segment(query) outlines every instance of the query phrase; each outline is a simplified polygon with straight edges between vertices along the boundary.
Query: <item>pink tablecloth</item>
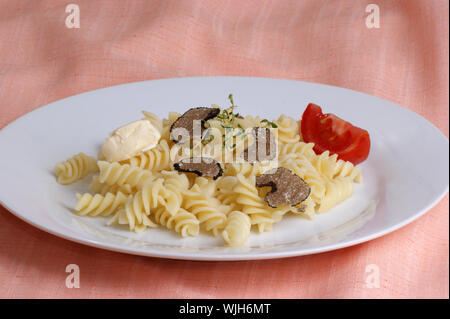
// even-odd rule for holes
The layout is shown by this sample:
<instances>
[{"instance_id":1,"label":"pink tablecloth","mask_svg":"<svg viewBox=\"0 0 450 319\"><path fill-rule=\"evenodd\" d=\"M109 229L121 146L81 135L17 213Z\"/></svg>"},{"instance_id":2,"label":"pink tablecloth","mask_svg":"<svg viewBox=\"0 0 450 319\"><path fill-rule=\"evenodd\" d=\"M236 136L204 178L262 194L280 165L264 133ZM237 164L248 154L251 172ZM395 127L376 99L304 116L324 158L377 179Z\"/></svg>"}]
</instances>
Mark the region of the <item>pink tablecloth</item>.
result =
<instances>
[{"instance_id":1,"label":"pink tablecloth","mask_svg":"<svg viewBox=\"0 0 450 319\"><path fill-rule=\"evenodd\" d=\"M0 127L42 105L78 93L127 82L163 78L202 75L239 75L284 78L331 84L368 93L399 103L424 116L448 136L449 106L449 31L448 0L362 1L295 1L188 0L184 1L124 1L120 0L26 1L2 0L0 4ZM417 221L389 235L358 246L322 254L277 260L237 262L191 262L137 257L88 247L63 240L31 227L0 207L0 298L29 297L147 297L151 298L270 297L298 298L369 297L449 297L449 209L448 196ZM65 286L67 264L79 264L81 272L81 287L70 289ZM71 2L80 6L80 28L67 28L65 6ZM378 4L380 11L380 28L366 28L366 8L368 3ZM379 266L380 288L366 288L366 267L371 264Z\"/></svg>"}]
</instances>

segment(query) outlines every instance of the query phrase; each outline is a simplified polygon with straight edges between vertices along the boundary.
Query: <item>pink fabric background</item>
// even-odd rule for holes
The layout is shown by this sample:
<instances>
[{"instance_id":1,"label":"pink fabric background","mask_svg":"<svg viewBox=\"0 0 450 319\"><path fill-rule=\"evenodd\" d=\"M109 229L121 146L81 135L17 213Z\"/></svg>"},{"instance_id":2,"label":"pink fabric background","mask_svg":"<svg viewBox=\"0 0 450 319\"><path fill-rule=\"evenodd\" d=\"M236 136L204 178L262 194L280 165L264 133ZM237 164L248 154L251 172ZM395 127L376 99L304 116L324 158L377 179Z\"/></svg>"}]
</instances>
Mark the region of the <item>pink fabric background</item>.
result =
<instances>
[{"instance_id":1,"label":"pink fabric background","mask_svg":"<svg viewBox=\"0 0 450 319\"><path fill-rule=\"evenodd\" d=\"M221 1L122 1L117 0L31 1L0 0L0 128L24 114L50 102L79 93L127 82L163 78L202 75L238 75L283 78L325 83L368 93L400 104L420 114L433 123L448 137L449 105L449 40L449 4L446 0L362 1L343 0L325 1L243 1L239 0ZM197 262L164 260L126 255L83 246L53 236L29 226L0 207L0 298L32 297L92 298L107 297L192 298L234 297L255 298L364 298L449 297L449 195L419 220L391 234L364 244L328 253L277 260L238 262ZM81 289L65 288L65 266L72 262L81 267ZM381 11L381 29L368 29L365 25L365 6L370 3L378 4ZM81 12L81 29L67 29L65 7L70 2L79 4ZM375 264L380 267L381 288L365 288L365 266Z\"/></svg>"}]
</instances>

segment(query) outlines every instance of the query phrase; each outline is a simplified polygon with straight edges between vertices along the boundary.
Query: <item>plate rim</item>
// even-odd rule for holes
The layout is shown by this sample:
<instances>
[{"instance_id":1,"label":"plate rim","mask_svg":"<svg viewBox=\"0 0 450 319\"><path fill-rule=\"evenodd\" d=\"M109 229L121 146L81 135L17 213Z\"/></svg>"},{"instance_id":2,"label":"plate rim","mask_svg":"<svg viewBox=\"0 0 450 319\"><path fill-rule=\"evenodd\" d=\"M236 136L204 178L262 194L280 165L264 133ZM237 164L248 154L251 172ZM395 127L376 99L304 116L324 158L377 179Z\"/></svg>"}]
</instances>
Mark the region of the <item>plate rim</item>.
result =
<instances>
[{"instance_id":1,"label":"plate rim","mask_svg":"<svg viewBox=\"0 0 450 319\"><path fill-rule=\"evenodd\" d=\"M357 245L381 237L405 226L418 219L435 206L445 197L449 190L449 184L438 194L434 195L434 200L429 202L426 206L412 215L383 230L351 240L346 240L336 243L328 244L322 247L302 249L293 249L286 251L275 251L249 254L244 252L230 253L224 254L211 252L207 253L198 252L194 253L150 251L145 251L140 248L127 249L115 244L82 238L81 236L68 235L35 222L29 218L10 208L2 198L0 193L0 204L13 215L33 226L52 235L74 242L92 247L123 253L148 257L184 260L211 261L232 261L253 260L274 259L308 255L331 251ZM238 76L192 76L190 77L177 77L130 82L101 88L72 95L49 103L39 107L27 113L12 121L0 129L0 136L6 131L32 114L44 111L55 104L62 102L75 96L91 94L103 90L113 89L118 87L135 85L138 83L145 83L159 81L187 80L194 79L229 78L270 80L312 84L314 85L330 87L336 89L349 91L353 94L358 94L373 97L390 103L392 107L398 107L404 112L409 112L432 128L434 132L438 134L448 144L449 140L441 130L423 116L403 106L391 101L366 93L346 88L321 83L278 78L262 77Z\"/></svg>"}]
</instances>

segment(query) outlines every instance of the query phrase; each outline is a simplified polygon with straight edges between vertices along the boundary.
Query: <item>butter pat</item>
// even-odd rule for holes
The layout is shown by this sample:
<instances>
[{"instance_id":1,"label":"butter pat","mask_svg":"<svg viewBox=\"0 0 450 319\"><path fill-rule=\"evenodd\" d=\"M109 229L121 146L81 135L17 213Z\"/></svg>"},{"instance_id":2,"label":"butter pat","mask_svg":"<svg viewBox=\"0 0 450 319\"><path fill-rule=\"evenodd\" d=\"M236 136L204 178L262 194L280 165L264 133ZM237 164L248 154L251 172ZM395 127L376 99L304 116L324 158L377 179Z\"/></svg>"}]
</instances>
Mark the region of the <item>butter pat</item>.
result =
<instances>
[{"instance_id":1,"label":"butter pat","mask_svg":"<svg viewBox=\"0 0 450 319\"><path fill-rule=\"evenodd\" d=\"M101 149L101 152L106 160L110 162L122 161L130 158L144 151L151 149L157 145L161 135L157 128L152 125L149 121L144 119L133 122L123 126L113 131L105 141Z\"/></svg>"}]
</instances>

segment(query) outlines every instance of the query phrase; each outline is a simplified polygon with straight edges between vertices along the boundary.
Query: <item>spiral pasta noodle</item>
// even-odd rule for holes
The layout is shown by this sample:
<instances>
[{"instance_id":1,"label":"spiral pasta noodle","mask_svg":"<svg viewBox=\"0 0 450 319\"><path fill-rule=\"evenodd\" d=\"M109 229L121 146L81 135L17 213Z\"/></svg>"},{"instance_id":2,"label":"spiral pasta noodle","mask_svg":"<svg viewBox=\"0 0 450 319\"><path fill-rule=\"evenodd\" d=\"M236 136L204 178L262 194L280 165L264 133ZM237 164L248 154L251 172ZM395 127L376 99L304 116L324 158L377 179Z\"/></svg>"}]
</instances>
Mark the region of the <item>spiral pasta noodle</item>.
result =
<instances>
[{"instance_id":1,"label":"spiral pasta noodle","mask_svg":"<svg viewBox=\"0 0 450 319\"><path fill-rule=\"evenodd\" d=\"M193 184L198 185L200 191L208 195L209 196L213 196L216 190L217 184L215 180L210 180L204 177L196 177Z\"/></svg>"},{"instance_id":2,"label":"spiral pasta noodle","mask_svg":"<svg viewBox=\"0 0 450 319\"><path fill-rule=\"evenodd\" d=\"M94 216L108 216L117 211L120 206L124 205L127 199L126 195L119 191L117 194L108 193L104 196L97 194L93 196L89 193L81 194L76 194L78 201L75 207L76 213L83 216L85 215Z\"/></svg>"},{"instance_id":3,"label":"spiral pasta noodle","mask_svg":"<svg viewBox=\"0 0 450 319\"><path fill-rule=\"evenodd\" d=\"M134 219L129 218L131 222L138 225L142 223L145 218L150 215L151 212L162 206L163 202L163 191L164 193L163 179L158 179L151 183L146 184L142 190L138 192L128 200L124 208L125 212L127 216L134 216ZM130 229L134 229L133 225L130 225Z\"/></svg>"},{"instance_id":4,"label":"spiral pasta noodle","mask_svg":"<svg viewBox=\"0 0 450 319\"><path fill-rule=\"evenodd\" d=\"M331 179L338 177L350 177L353 181L358 182L362 182L361 168L352 164L351 162L340 160L337 159L337 154L329 155L329 151L326 151L321 154L312 157L311 161L312 163L320 173Z\"/></svg>"},{"instance_id":5,"label":"spiral pasta noodle","mask_svg":"<svg viewBox=\"0 0 450 319\"><path fill-rule=\"evenodd\" d=\"M147 228L156 226L157 225L150 220L150 216L151 212L156 210L161 204L160 194L163 187L163 179L157 179L157 180L145 186L144 189L140 191L133 196L130 196L122 209L118 211L114 217L109 221L108 225L117 224L128 225L130 230L140 233Z\"/></svg>"},{"instance_id":6,"label":"spiral pasta noodle","mask_svg":"<svg viewBox=\"0 0 450 319\"><path fill-rule=\"evenodd\" d=\"M218 179L216 183L217 188L214 197L216 197L222 204L230 206L230 210L236 210L237 204L235 200L235 195L234 188L238 182L237 178L234 176L223 176Z\"/></svg>"},{"instance_id":7,"label":"spiral pasta noodle","mask_svg":"<svg viewBox=\"0 0 450 319\"><path fill-rule=\"evenodd\" d=\"M198 220L195 215L181 208L176 214L172 214L167 211L164 207L159 207L154 214L154 217L157 223L166 227L169 229L173 229L183 237L193 236L197 236L199 232L200 224Z\"/></svg>"},{"instance_id":8,"label":"spiral pasta noodle","mask_svg":"<svg viewBox=\"0 0 450 319\"><path fill-rule=\"evenodd\" d=\"M300 156L296 158L291 158L280 163L280 167L284 167L289 169L304 180L311 188L311 192L310 196L314 199L316 203L320 203L320 202L325 195L326 190L325 183L326 181L306 157Z\"/></svg>"},{"instance_id":9,"label":"spiral pasta noodle","mask_svg":"<svg viewBox=\"0 0 450 319\"><path fill-rule=\"evenodd\" d=\"M151 221L150 214L155 212L158 208L163 208L170 214L174 215L179 211L181 203L181 195L178 195L174 202L164 185L164 178L159 178L146 184L142 190L138 191L135 195L130 197L122 210L121 210L111 219L109 224L124 224L129 225L130 230L140 233L147 228L152 227L156 227L155 223Z\"/></svg>"},{"instance_id":10,"label":"spiral pasta noodle","mask_svg":"<svg viewBox=\"0 0 450 319\"><path fill-rule=\"evenodd\" d=\"M169 112L168 118L167 119L163 119L162 124L161 139L170 142L170 128L173 123L181 116L181 114L177 112Z\"/></svg>"},{"instance_id":11,"label":"spiral pasta noodle","mask_svg":"<svg viewBox=\"0 0 450 319\"><path fill-rule=\"evenodd\" d=\"M170 150L169 146L166 140L161 140L159 144L156 147L132 157L131 158L120 162L122 164L127 164L133 167L137 167L155 172L163 170L170 168L171 163Z\"/></svg>"},{"instance_id":12,"label":"spiral pasta noodle","mask_svg":"<svg viewBox=\"0 0 450 319\"><path fill-rule=\"evenodd\" d=\"M317 211L318 213L322 213L327 211L344 200L352 195L353 191L353 182L351 177L338 177L333 180L326 182L326 193L324 197L321 201Z\"/></svg>"},{"instance_id":13,"label":"spiral pasta noodle","mask_svg":"<svg viewBox=\"0 0 450 319\"><path fill-rule=\"evenodd\" d=\"M207 231L211 231L216 236L218 235L220 230L224 229L226 222L226 214L223 210L224 207L220 205L220 202L215 198L210 197L206 192L203 192L198 184L194 184L189 190L185 192L183 204L183 208L187 211L195 215L199 222L204 225Z\"/></svg>"},{"instance_id":14,"label":"spiral pasta noodle","mask_svg":"<svg viewBox=\"0 0 450 319\"><path fill-rule=\"evenodd\" d=\"M130 229L137 232L140 232L149 227L154 227L154 223L150 219L151 214L156 212L159 209L164 209L165 214L175 215L180 211L183 198L182 193L189 186L187 177L175 171L171 171L167 172L163 171L160 177L152 181L145 184L142 189L128 199L123 208L111 219L110 224L118 223L123 224L128 224Z\"/></svg>"},{"instance_id":15,"label":"spiral pasta noodle","mask_svg":"<svg viewBox=\"0 0 450 319\"><path fill-rule=\"evenodd\" d=\"M278 130L276 130L277 134L278 142L285 144L293 144L300 141L298 122L293 119L282 114L275 122L277 125Z\"/></svg>"},{"instance_id":16,"label":"spiral pasta noodle","mask_svg":"<svg viewBox=\"0 0 450 319\"><path fill-rule=\"evenodd\" d=\"M312 198L313 197L308 197L305 201L295 207L294 209L290 210L290 212L294 213L294 214L303 216L307 218L308 219L314 219L314 218L316 214L316 208L317 204L316 203Z\"/></svg>"},{"instance_id":17,"label":"spiral pasta noodle","mask_svg":"<svg viewBox=\"0 0 450 319\"><path fill-rule=\"evenodd\" d=\"M143 110L142 113L145 117L145 119L149 120L152 125L161 133L162 133L163 125L162 121L160 120L158 116L154 115L156 114Z\"/></svg>"},{"instance_id":18,"label":"spiral pasta noodle","mask_svg":"<svg viewBox=\"0 0 450 319\"><path fill-rule=\"evenodd\" d=\"M249 178L245 178L242 174L237 174L238 183L233 190L237 194L236 202L241 205L241 211L249 216L252 225L257 225L259 232L270 231L272 228L273 223L279 221L284 214L289 211L289 207L271 208L267 204L259 194L255 184L255 176L250 176Z\"/></svg>"},{"instance_id":19,"label":"spiral pasta noodle","mask_svg":"<svg viewBox=\"0 0 450 319\"><path fill-rule=\"evenodd\" d=\"M280 144L279 147L279 160L281 161L289 157L297 157L302 155L306 157L306 158L310 160L316 156L316 155L313 149L314 145L314 143L295 142L297 143Z\"/></svg>"},{"instance_id":20,"label":"spiral pasta noodle","mask_svg":"<svg viewBox=\"0 0 450 319\"><path fill-rule=\"evenodd\" d=\"M80 153L67 160L56 165L55 170L55 174L57 177L57 182L65 185L73 183L83 178L89 174L98 170L97 163L96 159L83 153Z\"/></svg>"},{"instance_id":21,"label":"spiral pasta noodle","mask_svg":"<svg viewBox=\"0 0 450 319\"><path fill-rule=\"evenodd\" d=\"M117 211L117 213L108 221L107 225L109 226L117 224L118 225L128 225L129 229L137 233L141 233L148 228L153 228L158 226L145 214L136 214L133 209L130 205L130 201L127 201L126 205Z\"/></svg>"},{"instance_id":22,"label":"spiral pasta noodle","mask_svg":"<svg viewBox=\"0 0 450 319\"><path fill-rule=\"evenodd\" d=\"M188 190L189 186L189 180L185 174L181 174L176 171L163 171L162 175L164 179L162 193L160 196L162 204L166 209L168 211L173 215L177 213L181 207L184 192Z\"/></svg>"},{"instance_id":23,"label":"spiral pasta noodle","mask_svg":"<svg viewBox=\"0 0 450 319\"><path fill-rule=\"evenodd\" d=\"M261 118L259 116L253 117L249 115L248 115L241 118L236 118L236 123L245 129L247 129L255 127L260 127L262 126L261 122Z\"/></svg>"},{"instance_id":24,"label":"spiral pasta noodle","mask_svg":"<svg viewBox=\"0 0 450 319\"><path fill-rule=\"evenodd\" d=\"M126 184L121 186L117 185L109 185L105 183L101 183L99 179L99 175L94 175L90 184L88 187L88 190L94 193L104 195L109 192L114 194L120 191L121 192L128 195L134 193L135 191L130 185Z\"/></svg>"},{"instance_id":25,"label":"spiral pasta noodle","mask_svg":"<svg viewBox=\"0 0 450 319\"><path fill-rule=\"evenodd\" d=\"M128 164L122 164L115 162L98 161L98 166L100 171L99 178L100 183L105 183L109 185L117 185L121 186L128 185L131 187L136 187L141 188L146 182L151 181L154 177L150 171L142 169L138 167L133 167Z\"/></svg>"},{"instance_id":26,"label":"spiral pasta noodle","mask_svg":"<svg viewBox=\"0 0 450 319\"><path fill-rule=\"evenodd\" d=\"M222 233L222 236L225 242L230 246L240 246L244 245L248 238L250 234L251 226L251 222L249 217L245 214L239 211L233 211L228 215L227 222L225 228Z\"/></svg>"},{"instance_id":27,"label":"spiral pasta noodle","mask_svg":"<svg viewBox=\"0 0 450 319\"><path fill-rule=\"evenodd\" d=\"M240 163L230 163L226 165L224 171L223 175L226 176L236 176L240 174L247 178L251 176L255 176L261 174L266 170L264 166L259 163L253 163L244 162Z\"/></svg>"}]
</instances>

